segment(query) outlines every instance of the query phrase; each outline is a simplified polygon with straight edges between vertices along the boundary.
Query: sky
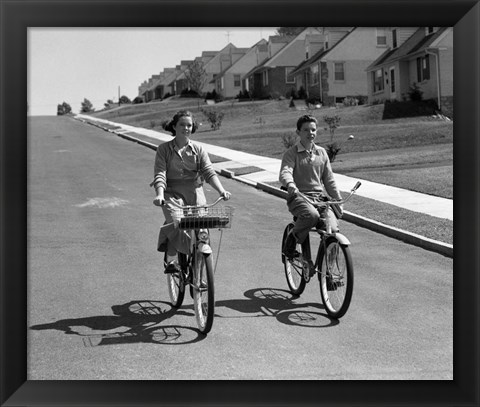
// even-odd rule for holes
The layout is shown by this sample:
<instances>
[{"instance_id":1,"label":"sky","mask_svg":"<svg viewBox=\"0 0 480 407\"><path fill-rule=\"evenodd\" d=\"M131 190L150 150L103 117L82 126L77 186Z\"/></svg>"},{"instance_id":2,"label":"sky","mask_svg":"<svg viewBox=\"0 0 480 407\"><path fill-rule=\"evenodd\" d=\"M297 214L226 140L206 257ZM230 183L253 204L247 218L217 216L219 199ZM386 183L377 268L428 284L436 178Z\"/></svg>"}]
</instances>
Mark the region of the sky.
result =
<instances>
[{"instance_id":1,"label":"sky","mask_svg":"<svg viewBox=\"0 0 480 407\"><path fill-rule=\"evenodd\" d=\"M74 27L59 28L28 28L27 39L27 96L29 108L28 115L57 115L57 105L66 102L71 106L73 113L78 113L85 98L89 100L97 111L102 109L107 100L118 101L118 95L125 95L132 101L138 94L139 85L153 75L162 72L164 68L175 67L182 60L192 60L205 51L221 51L229 42L240 48L249 48L263 38L267 40L270 35L275 35L276 27L197 27L175 28L81 28Z\"/></svg>"}]
</instances>

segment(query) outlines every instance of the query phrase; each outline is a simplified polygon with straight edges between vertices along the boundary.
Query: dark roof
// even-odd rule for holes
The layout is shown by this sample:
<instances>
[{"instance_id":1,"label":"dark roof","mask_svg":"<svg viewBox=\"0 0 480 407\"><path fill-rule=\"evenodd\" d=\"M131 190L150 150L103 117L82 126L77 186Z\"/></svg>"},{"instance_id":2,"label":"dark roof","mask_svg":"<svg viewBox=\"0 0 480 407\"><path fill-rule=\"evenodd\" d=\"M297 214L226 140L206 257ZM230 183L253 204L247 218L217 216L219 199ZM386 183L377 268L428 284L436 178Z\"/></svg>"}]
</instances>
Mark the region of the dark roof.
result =
<instances>
[{"instance_id":1,"label":"dark roof","mask_svg":"<svg viewBox=\"0 0 480 407\"><path fill-rule=\"evenodd\" d=\"M326 49L323 48L316 52L312 57L307 60L304 61L294 69L291 74L297 73L308 67L320 59L334 49L347 37L354 31L355 31L356 27L344 35L341 39L330 48Z\"/></svg>"},{"instance_id":2,"label":"dark roof","mask_svg":"<svg viewBox=\"0 0 480 407\"><path fill-rule=\"evenodd\" d=\"M397 48L388 50L383 54L369 66L368 65L367 70L371 70L385 64L401 59L407 58L416 53L426 49L449 28L447 27L442 27L434 33L425 36L425 27L421 27L413 34L401 45Z\"/></svg>"}]
</instances>

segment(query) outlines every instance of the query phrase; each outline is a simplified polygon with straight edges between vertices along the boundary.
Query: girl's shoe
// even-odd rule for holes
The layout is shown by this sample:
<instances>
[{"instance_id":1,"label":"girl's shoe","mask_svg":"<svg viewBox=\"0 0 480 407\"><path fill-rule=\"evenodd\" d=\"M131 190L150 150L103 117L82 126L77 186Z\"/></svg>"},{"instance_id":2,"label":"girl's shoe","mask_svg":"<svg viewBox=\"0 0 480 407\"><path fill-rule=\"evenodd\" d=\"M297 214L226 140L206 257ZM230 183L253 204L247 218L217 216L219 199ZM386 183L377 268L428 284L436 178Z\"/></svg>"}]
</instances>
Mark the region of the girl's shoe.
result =
<instances>
[{"instance_id":1,"label":"girl's shoe","mask_svg":"<svg viewBox=\"0 0 480 407\"><path fill-rule=\"evenodd\" d=\"M177 273L181 271L181 269L177 261L175 260L173 260L165 264L165 274L173 273Z\"/></svg>"}]
</instances>

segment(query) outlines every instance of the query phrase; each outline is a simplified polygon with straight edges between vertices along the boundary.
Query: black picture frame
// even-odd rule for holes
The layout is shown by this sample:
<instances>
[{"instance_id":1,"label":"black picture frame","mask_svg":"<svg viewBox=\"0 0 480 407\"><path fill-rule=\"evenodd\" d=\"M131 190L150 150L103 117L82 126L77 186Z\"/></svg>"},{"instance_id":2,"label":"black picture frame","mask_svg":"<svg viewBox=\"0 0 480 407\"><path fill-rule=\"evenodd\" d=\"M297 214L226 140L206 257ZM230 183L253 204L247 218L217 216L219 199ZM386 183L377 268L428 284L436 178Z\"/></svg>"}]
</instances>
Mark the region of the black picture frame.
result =
<instances>
[{"instance_id":1,"label":"black picture frame","mask_svg":"<svg viewBox=\"0 0 480 407\"><path fill-rule=\"evenodd\" d=\"M364 0L312 0L172 1L125 0L109 1L60 1L42 0L30 1L0 0L1 23L1 207L1 295L0 402L2 406L105 405L134 406L150 405L161 406L174 405L234 406L366 405L479 406L479 302L478 297L479 171L478 167L480 94L479 74L480 6L477 1L467 0ZM127 381L27 381L27 289L27 168L26 79L27 61L26 44L28 27L75 27L234 26L422 26L428 24L432 26L454 26L454 110L454 195L454 380L450 381L222 381Z\"/></svg>"}]
</instances>

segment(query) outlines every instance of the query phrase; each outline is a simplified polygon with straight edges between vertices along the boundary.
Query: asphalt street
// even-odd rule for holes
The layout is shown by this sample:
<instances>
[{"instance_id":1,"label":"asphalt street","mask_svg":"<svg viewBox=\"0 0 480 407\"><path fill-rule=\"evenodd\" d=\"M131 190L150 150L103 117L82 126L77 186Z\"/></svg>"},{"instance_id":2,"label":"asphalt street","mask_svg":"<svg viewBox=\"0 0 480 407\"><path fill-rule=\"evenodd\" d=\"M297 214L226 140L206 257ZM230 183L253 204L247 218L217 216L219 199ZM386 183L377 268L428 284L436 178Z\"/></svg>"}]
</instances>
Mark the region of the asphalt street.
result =
<instances>
[{"instance_id":1,"label":"asphalt street","mask_svg":"<svg viewBox=\"0 0 480 407\"><path fill-rule=\"evenodd\" d=\"M28 380L156 380L193 379L232 380L293 379L316 380L342 379L405 380L448 380L453 378L453 259L399 241L346 222L341 222L341 230L350 239L355 271L354 298L348 312L340 321L330 320L322 307L317 280L311 281L300 298L289 295L280 257L280 242L285 224L291 220L284 200L231 179L221 178L222 183L234 195L227 204L235 208L233 226L222 233L212 230L216 267L216 314L212 330L206 337L197 333L191 298L187 295L183 306L177 312L171 308L161 265L162 258L155 248L158 229L163 222L162 210L152 205L153 191L149 186L153 173L154 152L150 149L94 127L66 117L29 117L28 269ZM208 184L205 189L210 202L216 198L216 192ZM221 252L216 253L221 238Z\"/></svg>"}]
</instances>

